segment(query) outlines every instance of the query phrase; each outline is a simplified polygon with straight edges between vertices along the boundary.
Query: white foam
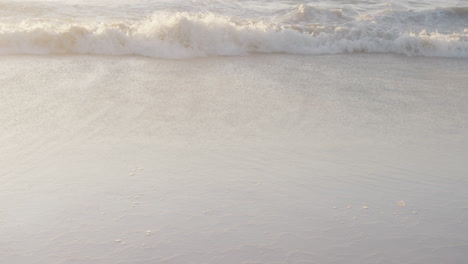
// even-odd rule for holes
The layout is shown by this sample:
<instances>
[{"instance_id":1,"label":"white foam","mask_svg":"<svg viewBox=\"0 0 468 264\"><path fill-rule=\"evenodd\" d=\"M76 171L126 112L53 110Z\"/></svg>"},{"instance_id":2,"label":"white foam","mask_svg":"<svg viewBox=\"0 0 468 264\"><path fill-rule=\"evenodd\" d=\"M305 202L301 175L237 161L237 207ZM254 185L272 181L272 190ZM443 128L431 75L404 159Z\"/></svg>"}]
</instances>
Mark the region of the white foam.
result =
<instances>
[{"instance_id":1,"label":"white foam","mask_svg":"<svg viewBox=\"0 0 468 264\"><path fill-rule=\"evenodd\" d=\"M428 25L424 24L428 17L442 14L446 17L450 14L462 14L457 16L459 20L466 20L463 11L448 9L417 13L408 11L386 11L373 16L356 14L351 10L325 9L308 7L300 5L285 13L266 19L243 18L206 12L156 12L150 17L139 20L127 20L74 22L68 19L23 19L20 24L16 21L4 22L0 23L0 54L87 54L110 55L136 55L165 58L182 58L202 56L231 55L243 55L251 53L329 54L360 52L387 52L412 56L431 56L468 58L468 33L465 28L454 27L452 31L446 31L449 23L439 26L444 31L440 33L437 27L439 21L431 21ZM410 28L415 19L419 19L418 25Z\"/></svg>"}]
</instances>

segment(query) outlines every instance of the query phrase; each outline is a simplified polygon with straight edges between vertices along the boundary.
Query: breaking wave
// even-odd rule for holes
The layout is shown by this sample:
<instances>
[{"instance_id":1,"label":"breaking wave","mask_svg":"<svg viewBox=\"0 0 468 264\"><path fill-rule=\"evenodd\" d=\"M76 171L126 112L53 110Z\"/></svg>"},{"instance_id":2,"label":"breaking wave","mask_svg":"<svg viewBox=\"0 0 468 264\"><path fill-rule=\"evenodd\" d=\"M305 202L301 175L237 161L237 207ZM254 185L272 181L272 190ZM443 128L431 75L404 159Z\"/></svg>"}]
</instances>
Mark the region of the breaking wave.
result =
<instances>
[{"instance_id":1,"label":"breaking wave","mask_svg":"<svg viewBox=\"0 0 468 264\"><path fill-rule=\"evenodd\" d=\"M108 55L137 55L162 58L183 58L203 56L230 55L243 55L252 53L325 54L364 52L377 52L402 54L410 56L428 56L468 58L468 28L464 28L468 19L468 10L464 8L453 8L437 9L420 12L395 10L388 10L375 15L360 15L357 11L349 9L337 9L329 10L300 5L292 9L276 13L274 18L249 18L228 16L211 12L156 12L144 19L100 22L78 22L62 19L24 19L20 21L0 21L0 54L85 54Z\"/></svg>"}]
</instances>

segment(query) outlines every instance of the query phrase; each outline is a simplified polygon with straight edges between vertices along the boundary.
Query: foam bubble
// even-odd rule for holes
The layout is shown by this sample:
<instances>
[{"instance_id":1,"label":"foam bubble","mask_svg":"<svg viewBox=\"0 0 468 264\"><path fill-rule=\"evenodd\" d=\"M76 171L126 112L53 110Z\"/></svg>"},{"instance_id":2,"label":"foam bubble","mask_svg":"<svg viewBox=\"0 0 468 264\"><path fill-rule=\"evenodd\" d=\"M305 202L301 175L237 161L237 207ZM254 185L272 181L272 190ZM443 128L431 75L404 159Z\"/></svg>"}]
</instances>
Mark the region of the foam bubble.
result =
<instances>
[{"instance_id":1,"label":"foam bubble","mask_svg":"<svg viewBox=\"0 0 468 264\"><path fill-rule=\"evenodd\" d=\"M401 21L388 23L385 17L393 17L388 15L369 17L365 20L358 18L362 16L339 18L343 15L341 10L332 10L308 9L302 6L287 18L281 17L265 20L241 18L207 12L198 13L180 12L157 12L147 18L140 20L104 22L91 21L78 23L67 20L47 20L40 22L26 19L19 23L0 23L0 54L85 54L108 55L137 55L162 58L181 58L224 55L243 55L253 53L328 54L363 52L385 52L415 56L430 56L468 58L468 33L465 28L448 31L445 27L443 32L433 28L424 28L424 24L420 24L416 29L408 29L408 25ZM321 14L323 23L310 23L315 14ZM415 19L408 15L408 23ZM303 19L296 19L299 14Z\"/></svg>"}]
</instances>

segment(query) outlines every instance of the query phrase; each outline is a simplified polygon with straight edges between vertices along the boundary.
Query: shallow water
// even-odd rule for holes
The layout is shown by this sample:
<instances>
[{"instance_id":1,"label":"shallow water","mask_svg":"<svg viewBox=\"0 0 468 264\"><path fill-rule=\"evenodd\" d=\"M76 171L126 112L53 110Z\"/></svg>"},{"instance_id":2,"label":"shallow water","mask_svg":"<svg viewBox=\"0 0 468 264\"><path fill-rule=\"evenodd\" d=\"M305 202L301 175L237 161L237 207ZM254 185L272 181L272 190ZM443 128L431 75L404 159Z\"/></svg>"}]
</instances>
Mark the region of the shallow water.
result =
<instances>
[{"instance_id":1,"label":"shallow water","mask_svg":"<svg viewBox=\"0 0 468 264\"><path fill-rule=\"evenodd\" d=\"M414 57L377 54L350 54L327 56L257 55L238 57L215 57L186 60L169 60L138 57L66 56L3 56L0 61L0 163L2 183L0 187L0 263L356 263L464 263L467 246L468 182L466 161L468 145L467 60Z\"/></svg>"}]
</instances>

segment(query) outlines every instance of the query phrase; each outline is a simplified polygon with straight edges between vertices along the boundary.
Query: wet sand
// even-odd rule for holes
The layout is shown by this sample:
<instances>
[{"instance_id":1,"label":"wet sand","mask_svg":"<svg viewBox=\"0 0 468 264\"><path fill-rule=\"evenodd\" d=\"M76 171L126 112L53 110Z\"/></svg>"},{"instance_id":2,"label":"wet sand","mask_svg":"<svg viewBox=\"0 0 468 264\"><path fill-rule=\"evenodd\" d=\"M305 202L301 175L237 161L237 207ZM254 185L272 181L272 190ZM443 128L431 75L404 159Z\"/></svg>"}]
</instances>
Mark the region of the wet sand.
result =
<instances>
[{"instance_id":1,"label":"wet sand","mask_svg":"<svg viewBox=\"0 0 468 264\"><path fill-rule=\"evenodd\" d=\"M468 60L407 57L373 54L326 56L261 55L245 57L223 57L186 60L163 60L138 57L60 56L5 56L0 59L0 180L0 263L360 263L463 263L466 259L468 223L468 167L466 163L468 144Z\"/></svg>"}]
</instances>

